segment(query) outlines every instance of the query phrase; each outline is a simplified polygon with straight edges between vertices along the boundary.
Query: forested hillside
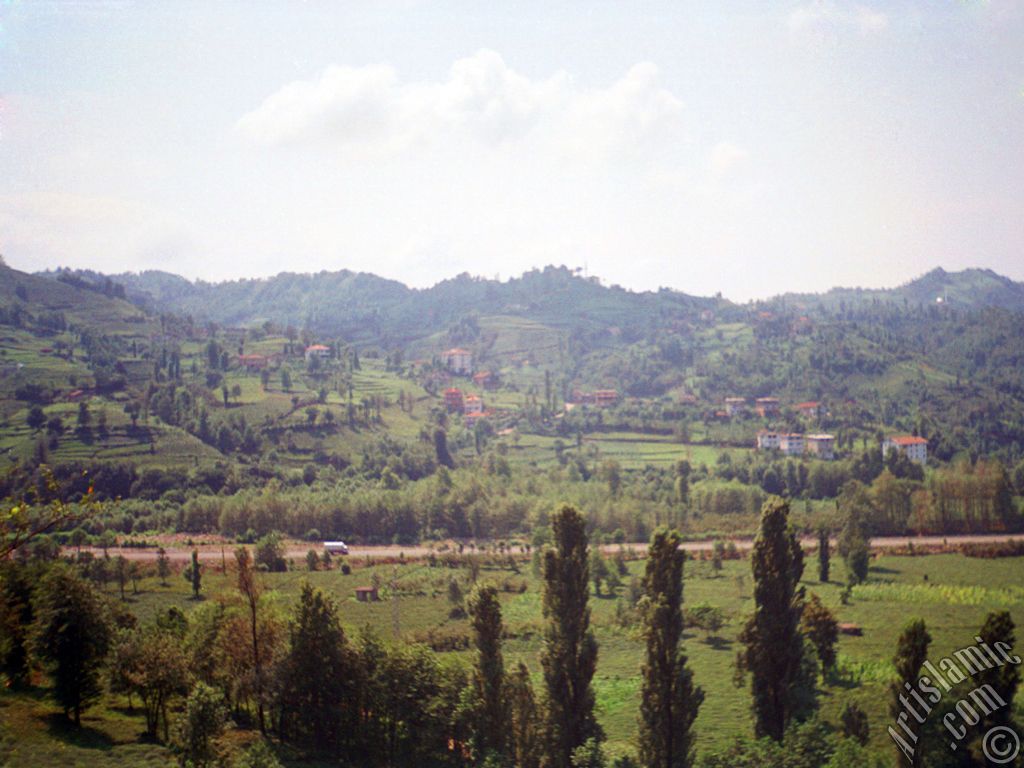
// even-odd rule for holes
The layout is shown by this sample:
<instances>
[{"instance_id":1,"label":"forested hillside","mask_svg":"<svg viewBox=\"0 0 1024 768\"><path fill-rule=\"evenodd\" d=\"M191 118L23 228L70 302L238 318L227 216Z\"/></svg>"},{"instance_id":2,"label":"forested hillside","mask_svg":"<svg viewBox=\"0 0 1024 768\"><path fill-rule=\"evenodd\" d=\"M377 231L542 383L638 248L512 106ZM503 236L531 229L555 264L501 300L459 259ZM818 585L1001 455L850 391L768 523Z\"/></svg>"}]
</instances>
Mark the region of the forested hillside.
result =
<instances>
[{"instance_id":1,"label":"forested hillside","mask_svg":"<svg viewBox=\"0 0 1024 768\"><path fill-rule=\"evenodd\" d=\"M40 484L42 467L52 467L65 497L76 498L91 487L103 497L125 499L111 525L118 531L219 531L235 536L311 531L375 541L501 536L543 528L553 503L572 499L606 534L642 539L662 521L683 524L692 535L750 532L762 499L780 493L803 501L794 517L809 528L833 518L832 503L852 480L870 495L875 532L962 532L1017 527L1024 480L1024 349L1019 314L970 292L980 272L943 276L961 298L940 303L872 297L862 302L809 304L790 297L744 306L672 292L634 293L551 266L503 283L462 276L422 291L354 272L292 276L215 285L195 284L159 272L109 278L91 273L28 275L5 268L0 303L0 447L8 469L0 491L20 497ZM831 435L835 460L754 448L760 431ZM927 442L928 464L922 467L893 452L883 459L880 443L891 434L917 435ZM473 358L469 372L455 372L443 352L456 346ZM927 294L936 272L898 292ZM462 397L473 398L479 412L463 414ZM447 389L459 389L457 408L444 398ZM744 405L731 412L725 400L739 397ZM773 397L770 411L754 404Z\"/></svg>"}]
</instances>

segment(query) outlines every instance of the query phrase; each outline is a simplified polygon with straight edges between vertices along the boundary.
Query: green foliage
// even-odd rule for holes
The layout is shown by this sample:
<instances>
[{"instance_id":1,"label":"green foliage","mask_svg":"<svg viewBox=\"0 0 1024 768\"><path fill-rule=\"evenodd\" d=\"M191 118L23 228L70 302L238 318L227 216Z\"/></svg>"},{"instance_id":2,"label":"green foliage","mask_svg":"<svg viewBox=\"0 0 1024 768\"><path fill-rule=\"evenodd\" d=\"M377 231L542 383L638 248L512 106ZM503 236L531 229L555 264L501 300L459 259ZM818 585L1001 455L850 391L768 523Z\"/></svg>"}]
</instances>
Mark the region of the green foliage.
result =
<instances>
[{"instance_id":1,"label":"green foliage","mask_svg":"<svg viewBox=\"0 0 1024 768\"><path fill-rule=\"evenodd\" d=\"M920 740L921 726L906 710L899 697L906 695L908 685L912 688L916 687L932 639L923 620L917 619L907 624L899 638L893 662L898 678L890 685L890 713L893 720L910 729L919 738L905 738L897 728L896 750L902 755L896 759L906 758L914 768L922 765L923 751L918 745Z\"/></svg>"},{"instance_id":2,"label":"green foliage","mask_svg":"<svg viewBox=\"0 0 1024 768\"><path fill-rule=\"evenodd\" d=\"M740 640L745 647L737 656L738 670L751 674L756 736L781 741L786 728L798 710L802 682L803 648L798 631L803 604L803 590L797 586L803 571L803 554L795 534L788 526L789 505L779 498L766 502L762 514L762 520L751 558L754 580L755 611L740 634Z\"/></svg>"},{"instance_id":3,"label":"green foliage","mask_svg":"<svg viewBox=\"0 0 1024 768\"><path fill-rule=\"evenodd\" d=\"M801 630L814 647L823 671L827 674L834 669L836 661L836 645L838 638L838 623L834 615L822 602L818 595L812 593L804 606L801 619Z\"/></svg>"},{"instance_id":4,"label":"green foliage","mask_svg":"<svg viewBox=\"0 0 1024 768\"><path fill-rule=\"evenodd\" d=\"M552 520L554 547L545 552L543 575L544 580L543 611L546 624L541 662L545 685L545 756L542 764L547 768L571 768L573 752L589 739L602 737L602 732L594 716L594 693L591 683L597 663L598 644L590 628L588 546L584 519L578 510L566 504L556 512Z\"/></svg>"},{"instance_id":5,"label":"green foliage","mask_svg":"<svg viewBox=\"0 0 1024 768\"><path fill-rule=\"evenodd\" d=\"M508 752L508 732L509 709L505 694L505 675L501 644L503 629L501 611L497 591L493 586L479 587L470 596L468 607L476 652L472 678L472 688L474 695L472 718L472 728L477 754L496 753L500 755Z\"/></svg>"},{"instance_id":6,"label":"green foliage","mask_svg":"<svg viewBox=\"0 0 1024 768\"><path fill-rule=\"evenodd\" d=\"M47 574L40 585L34 605L35 621L33 629L32 645L35 656L46 664L52 676L55 697L67 716L72 717L76 726L81 723L81 711L97 700L102 692L100 677L101 665L110 644L110 627L102 600L92 587L67 566L54 566Z\"/></svg>"},{"instance_id":7,"label":"green foliage","mask_svg":"<svg viewBox=\"0 0 1024 768\"><path fill-rule=\"evenodd\" d=\"M278 694L279 728L282 738L295 742L308 751L338 754L343 746L351 746L358 730L359 712L357 703L361 677L357 656L350 647L340 625L335 602L320 590L305 583L302 588L295 619L291 627L289 651L278 668Z\"/></svg>"},{"instance_id":8,"label":"green foliage","mask_svg":"<svg viewBox=\"0 0 1024 768\"><path fill-rule=\"evenodd\" d=\"M183 764L201 768L217 764L218 758L216 741L223 731L227 720L228 710L221 692L199 681L192 689L185 702L184 710L175 723L174 734L174 745L181 757Z\"/></svg>"},{"instance_id":9,"label":"green foliage","mask_svg":"<svg viewBox=\"0 0 1024 768\"><path fill-rule=\"evenodd\" d=\"M683 628L683 566L685 559L678 533L662 528L655 532L649 547L644 579L644 596L641 601L646 649L641 675L643 679L638 738L640 762L652 768L687 768L693 764L693 740L692 727L704 698L704 691L696 686L681 647Z\"/></svg>"}]
</instances>

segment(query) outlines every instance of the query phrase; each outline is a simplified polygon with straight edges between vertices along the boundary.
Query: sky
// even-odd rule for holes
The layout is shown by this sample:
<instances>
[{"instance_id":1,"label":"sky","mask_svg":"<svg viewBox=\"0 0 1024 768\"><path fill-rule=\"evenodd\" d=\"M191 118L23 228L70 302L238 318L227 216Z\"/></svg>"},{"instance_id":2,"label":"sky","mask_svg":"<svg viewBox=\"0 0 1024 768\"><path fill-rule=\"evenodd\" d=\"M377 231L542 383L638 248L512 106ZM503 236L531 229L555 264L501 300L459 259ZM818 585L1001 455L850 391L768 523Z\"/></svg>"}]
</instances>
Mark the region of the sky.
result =
<instances>
[{"instance_id":1,"label":"sky","mask_svg":"<svg viewBox=\"0 0 1024 768\"><path fill-rule=\"evenodd\" d=\"M547 263L581 268L607 282L638 290L668 288L742 301L787 292L898 285L935 268L985 267L1024 281L1024 3L1004 0L895 2L597 2L186 2L111 0L0 0L0 254L14 268L31 271L63 266L113 272L160 269L207 281L342 269L371 272L421 288L461 273L506 279Z\"/></svg>"}]
</instances>

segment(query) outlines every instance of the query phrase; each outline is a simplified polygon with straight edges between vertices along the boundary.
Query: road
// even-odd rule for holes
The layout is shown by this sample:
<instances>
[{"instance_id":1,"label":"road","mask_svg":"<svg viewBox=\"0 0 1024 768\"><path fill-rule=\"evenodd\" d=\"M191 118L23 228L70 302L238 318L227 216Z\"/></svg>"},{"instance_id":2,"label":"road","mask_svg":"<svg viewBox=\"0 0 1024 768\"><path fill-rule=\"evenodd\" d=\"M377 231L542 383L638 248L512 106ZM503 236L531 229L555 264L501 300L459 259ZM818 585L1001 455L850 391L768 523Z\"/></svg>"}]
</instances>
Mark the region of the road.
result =
<instances>
[{"instance_id":1,"label":"road","mask_svg":"<svg viewBox=\"0 0 1024 768\"><path fill-rule=\"evenodd\" d=\"M920 549L975 543L987 543L1013 541L1024 541L1024 534L979 534L954 536L888 537L871 538L871 548L878 550L903 548L911 544ZM201 561L229 560L237 544L233 542L207 543L192 547L179 540L171 542L162 543L171 561L181 562L190 560L193 548L198 550ZM405 547L392 545L368 546L351 545L348 560L396 559L403 556L407 559L421 559L438 550L419 545ZM123 555L127 560L156 561L158 551L154 548L110 548L110 556ZM313 543L287 540L285 557L301 562L311 548L322 554L323 546ZM711 541L683 542L682 549L692 552L710 551L715 543ZM739 551L746 551L752 548L753 540L749 538L732 539ZM638 542L622 545L629 551L640 553L646 550L648 544ZM817 546L817 537L807 537L801 540L804 547L809 550ZM612 553L619 549L617 545L602 545L603 552ZM91 551L97 556L102 555L102 549L83 547L81 551ZM72 554L77 550L73 547L64 547L65 554Z\"/></svg>"}]
</instances>

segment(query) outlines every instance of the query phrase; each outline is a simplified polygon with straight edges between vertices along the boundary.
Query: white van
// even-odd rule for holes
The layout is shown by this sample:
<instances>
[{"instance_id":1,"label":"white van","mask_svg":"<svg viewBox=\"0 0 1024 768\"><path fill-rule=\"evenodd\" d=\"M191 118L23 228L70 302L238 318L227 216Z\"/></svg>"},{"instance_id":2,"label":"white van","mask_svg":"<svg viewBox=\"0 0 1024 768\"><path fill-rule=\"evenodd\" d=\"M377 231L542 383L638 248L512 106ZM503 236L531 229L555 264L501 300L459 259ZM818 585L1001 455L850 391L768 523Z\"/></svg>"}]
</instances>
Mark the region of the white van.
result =
<instances>
[{"instance_id":1,"label":"white van","mask_svg":"<svg viewBox=\"0 0 1024 768\"><path fill-rule=\"evenodd\" d=\"M329 541L324 543L324 547L327 552L332 554L349 555L349 547L342 541Z\"/></svg>"}]
</instances>

